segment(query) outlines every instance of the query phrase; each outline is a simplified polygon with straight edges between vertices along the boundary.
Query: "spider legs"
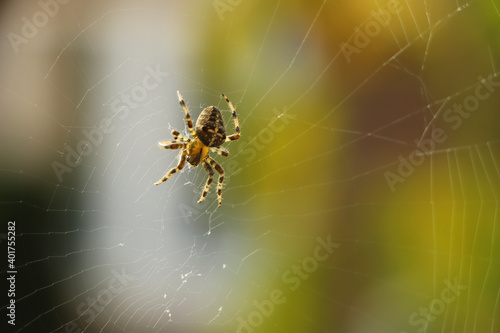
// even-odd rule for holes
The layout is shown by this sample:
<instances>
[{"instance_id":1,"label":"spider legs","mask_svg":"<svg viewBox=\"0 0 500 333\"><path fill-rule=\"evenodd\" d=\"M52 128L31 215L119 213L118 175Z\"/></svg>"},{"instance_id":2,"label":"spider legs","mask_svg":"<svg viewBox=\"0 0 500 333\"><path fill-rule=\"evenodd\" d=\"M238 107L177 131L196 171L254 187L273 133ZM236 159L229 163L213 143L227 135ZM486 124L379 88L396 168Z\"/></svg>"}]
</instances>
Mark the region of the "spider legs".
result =
<instances>
[{"instance_id":1,"label":"spider legs","mask_svg":"<svg viewBox=\"0 0 500 333\"><path fill-rule=\"evenodd\" d=\"M229 106L232 112L232 115L235 126L236 133L232 135L226 137L226 142L231 141L233 141L239 139L240 135L240 128L238 119L236 111L233 105L230 101L225 94L222 94Z\"/></svg>"},{"instance_id":2,"label":"spider legs","mask_svg":"<svg viewBox=\"0 0 500 333\"><path fill-rule=\"evenodd\" d=\"M221 147L210 147L210 150L213 152L225 157L229 156L229 151Z\"/></svg>"},{"instance_id":3,"label":"spider legs","mask_svg":"<svg viewBox=\"0 0 500 333\"><path fill-rule=\"evenodd\" d=\"M186 123L188 127L190 134L194 137L192 138L196 138L196 134L193 128L193 123L188 109L179 91L177 91L179 102L185 113L185 117Z\"/></svg>"},{"instance_id":4,"label":"spider legs","mask_svg":"<svg viewBox=\"0 0 500 333\"><path fill-rule=\"evenodd\" d=\"M192 140L186 137L176 130L172 130L171 133L174 139L174 140L179 141L179 137L180 139L180 141L190 142Z\"/></svg>"},{"instance_id":5,"label":"spider legs","mask_svg":"<svg viewBox=\"0 0 500 333\"><path fill-rule=\"evenodd\" d=\"M207 180L203 191L198 203L200 203L204 200L207 195L211 184L213 180L214 173L213 169L210 165L205 159L202 163L209 176Z\"/></svg>"},{"instance_id":6,"label":"spider legs","mask_svg":"<svg viewBox=\"0 0 500 333\"><path fill-rule=\"evenodd\" d=\"M221 205L222 197L221 199L222 188L224 177L224 171L223 169L216 161L209 157L207 157L207 160L209 160L211 164L216 170L219 174L218 184L217 189L217 193L219 204L218 206L220 207Z\"/></svg>"},{"instance_id":7,"label":"spider legs","mask_svg":"<svg viewBox=\"0 0 500 333\"><path fill-rule=\"evenodd\" d=\"M159 147L165 149L175 149L184 148L186 147L188 143L179 141L159 141L158 144Z\"/></svg>"},{"instance_id":8,"label":"spider legs","mask_svg":"<svg viewBox=\"0 0 500 333\"><path fill-rule=\"evenodd\" d=\"M222 167L214 160L210 157L208 157L202 162L205 168L209 174L209 178L207 180L204 190L198 203L200 203L204 200L208 193L211 184L213 180L214 170L213 172L212 166L219 173L219 177L217 189L217 193L219 205L217 206L221 206L222 197L221 199L222 188L224 177L224 171Z\"/></svg>"},{"instance_id":9,"label":"spider legs","mask_svg":"<svg viewBox=\"0 0 500 333\"><path fill-rule=\"evenodd\" d=\"M158 185L164 182L169 179L170 175L171 176L178 171L182 169L183 169L184 166L186 161L187 152L186 150L182 150L181 153L177 167L173 168L168 172L165 174L163 178L155 183L155 185Z\"/></svg>"}]
</instances>

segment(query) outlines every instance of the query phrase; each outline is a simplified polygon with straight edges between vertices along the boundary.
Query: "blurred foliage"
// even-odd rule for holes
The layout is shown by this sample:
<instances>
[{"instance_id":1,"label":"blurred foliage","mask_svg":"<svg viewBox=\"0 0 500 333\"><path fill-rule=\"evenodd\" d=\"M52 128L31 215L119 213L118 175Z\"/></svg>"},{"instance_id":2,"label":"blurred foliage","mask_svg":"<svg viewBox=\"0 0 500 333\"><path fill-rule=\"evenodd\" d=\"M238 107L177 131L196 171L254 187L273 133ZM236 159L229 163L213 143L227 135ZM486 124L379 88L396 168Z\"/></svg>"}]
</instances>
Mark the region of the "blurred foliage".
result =
<instances>
[{"instance_id":1,"label":"blurred foliage","mask_svg":"<svg viewBox=\"0 0 500 333\"><path fill-rule=\"evenodd\" d=\"M489 186L487 178L478 179L478 169L487 157L475 156L474 145L498 140L500 94L496 92L456 131L442 120L442 107L449 108L471 94L479 76L486 77L497 70L499 55L499 17L488 1L457 9L455 2L396 2L398 14L385 16L390 22L368 37L365 45L347 59L340 46L345 42L355 45L356 34L377 20L373 13L390 13L391 2L377 4L371 1L293 2L261 2L243 2L202 35L199 55L207 86L230 92L237 104L245 143L258 141L276 118L273 109L284 110L291 120L285 129L264 146L238 177L232 178L232 185L245 184L244 193L255 196L251 209L263 217L252 228L286 234L288 230L299 231L306 238L298 242L281 237L278 242L268 242L265 250L286 253L291 257L269 259L280 273L298 257L314 248L314 234L329 234L342 241L342 248L305 285L316 283L315 290L324 290L328 297L312 296L309 288L288 295L289 301L263 324L263 331L274 331L275 327L295 332L306 331L309 324L321 330L354 331L357 314L383 318L379 305L367 296L390 280L407 295L403 299L392 296L388 311L400 308L400 328L408 327L408 316L420 306L424 306L441 291L442 280L458 278L468 286L469 298L478 300L482 294L496 294L496 283L489 291L475 285L499 275L500 271L490 266L486 280L484 270L475 280L471 270L482 258L491 263L499 260L492 248L499 236L496 229L498 197L484 198ZM406 158L418 147L415 142L429 137L432 128L444 128L448 139L435 150L455 149L450 152L431 155L393 194L388 190L383 168L390 161L394 170L398 154ZM458 314L468 309L465 299L453 305ZM480 306L484 311L496 301L483 300ZM268 283L270 289L284 283L277 279ZM495 165L484 172L495 178ZM246 163L244 152L234 157ZM300 318L310 318L313 323L300 323ZM463 145L471 147L463 150L455 148ZM442 315L440 322L452 320ZM456 165L455 157L464 159ZM247 290L249 302L253 291Z\"/></svg>"}]
</instances>

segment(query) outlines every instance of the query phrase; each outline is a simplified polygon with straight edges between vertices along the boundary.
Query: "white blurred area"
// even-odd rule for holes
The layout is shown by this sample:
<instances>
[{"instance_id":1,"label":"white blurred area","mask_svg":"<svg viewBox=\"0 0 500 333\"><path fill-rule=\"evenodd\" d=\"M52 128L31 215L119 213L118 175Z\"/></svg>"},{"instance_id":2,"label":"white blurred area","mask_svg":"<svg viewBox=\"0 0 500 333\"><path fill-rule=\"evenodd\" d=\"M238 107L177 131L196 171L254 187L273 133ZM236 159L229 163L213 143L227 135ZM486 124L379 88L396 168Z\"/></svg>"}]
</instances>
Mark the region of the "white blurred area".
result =
<instances>
[{"instance_id":1,"label":"white blurred area","mask_svg":"<svg viewBox=\"0 0 500 333\"><path fill-rule=\"evenodd\" d=\"M185 266L195 245L192 227L186 224L178 207L179 203L199 194L184 189L185 176L177 175L178 179L157 187L152 184L177 163L177 152L163 151L156 146L158 140L171 140L170 129L184 130L183 114L176 97L176 90L189 89L193 70L192 61L198 37L197 24L203 23L192 8L187 12L188 1L67 1L43 0L39 2L9 1L3 4L0 15L2 42L0 58L0 79L2 167L17 175L10 186L18 186L21 178L23 192L33 192L41 198L36 208L50 212L74 212L63 215L64 234L76 233L74 252L80 253L66 277L76 277L74 285L66 292L58 290L54 298L61 302L88 295L95 298L101 282L105 282L124 269L135 282L120 295L121 305L140 319L142 314L155 313L156 321L174 315L177 322L183 322L187 312L178 310L178 301L186 298L184 284L188 284ZM78 156L78 165L67 170L67 159L82 143L82 139L92 143L91 153ZM66 309L66 322L72 317L77 323L78 308L69 305ZM214 297L200 292L195 308L200 308ZM58 176L53 163L57 162L64 167ZM109 319L104 317L94 319L100 325ZM189 103L198 111L196 101ZM192 321L197 314L189 313ZM77 163L72 155L69 161Z\"/></svg>"},{"instance_id":2,"label":"white blurred area","mask_svg":"<svg viewBox=\"0 0 500 333\"><path fill-rule=\"evenodd\" d=\"M4 143L27 138L33 139L33 145L42 145L46 149L33 149L28 153L11 145L5 146L12 161L24 160L25 171L45 172L48 179L55 172L49 167L53 156L46 151L61 153L73 130L79 126L91 126L87 123L77 123L82 119L110 118L106 113L106 96L117 97L116 90L128 84L132 87L136 85L141 71L148 67L161 66L165 70L172 67L180 70L180 66L186 66L179 52L172 52L172 48L179 44L178 26L180 22L170 12L182 11L177 3L163 4L157 1L117 1L95 2L67 1L46 0L31 3L12 1L4 2L0 19L2 35L0 90L2 107L2 124L10 124L10 131L1 133L6 136ZM177 83L170 78L162 83L161 90L164 108L169 90L174 97ZM40 3L47 5L53 16L47 15ZM133 121L133 117L126 117L125 121ZM80 117L76 114L86 114L88 117ZM184 44L184 50L191 44ZM149 103L145 98L142 103Z\"/></svg>"}]
</instances>

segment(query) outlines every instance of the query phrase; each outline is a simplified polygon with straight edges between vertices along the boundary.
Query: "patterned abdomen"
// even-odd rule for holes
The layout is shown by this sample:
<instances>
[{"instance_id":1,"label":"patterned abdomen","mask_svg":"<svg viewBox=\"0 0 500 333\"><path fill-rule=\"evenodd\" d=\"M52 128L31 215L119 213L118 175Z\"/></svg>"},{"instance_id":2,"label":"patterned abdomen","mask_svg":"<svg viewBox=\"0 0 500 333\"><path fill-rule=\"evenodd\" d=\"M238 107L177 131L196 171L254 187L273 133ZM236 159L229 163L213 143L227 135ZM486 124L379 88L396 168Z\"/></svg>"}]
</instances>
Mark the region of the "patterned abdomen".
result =
<instances>
[{"instance_id":1,"label":"patterned abdomen","mask_svg":"<svg viewBox=\"0 0 500 333\"><path fill-rule=\"evenodd\" d=\"M213 106L209 106L202 111L197 120L195 128L195 131L198 138L203 144L209 147L217 147L224 143L226 138L225 128L224 123L221 112L217 107Z\"/></svg>"}]
</instances>

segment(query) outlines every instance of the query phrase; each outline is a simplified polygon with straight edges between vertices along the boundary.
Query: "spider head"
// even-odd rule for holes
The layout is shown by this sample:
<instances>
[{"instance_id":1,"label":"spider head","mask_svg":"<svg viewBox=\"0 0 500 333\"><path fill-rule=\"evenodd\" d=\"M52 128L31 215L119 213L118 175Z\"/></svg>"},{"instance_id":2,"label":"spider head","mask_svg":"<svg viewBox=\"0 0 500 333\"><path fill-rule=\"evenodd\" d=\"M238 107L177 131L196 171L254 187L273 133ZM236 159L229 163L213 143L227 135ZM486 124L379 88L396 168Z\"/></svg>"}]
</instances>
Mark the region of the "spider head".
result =
<instances>
[{"instance_id":1,"label":"spider head","mask_svg":"<svg viewBox=\"0 0 500 333\"><path fill-rule=\"evenodd\" d=\"M195 138L189 145L187 148L188 150L187 160L192 166L197 167L201 161L203 161L207 156L209 152L209 148L202 143L199 139Z\"/></svg>"}]
</instances>

